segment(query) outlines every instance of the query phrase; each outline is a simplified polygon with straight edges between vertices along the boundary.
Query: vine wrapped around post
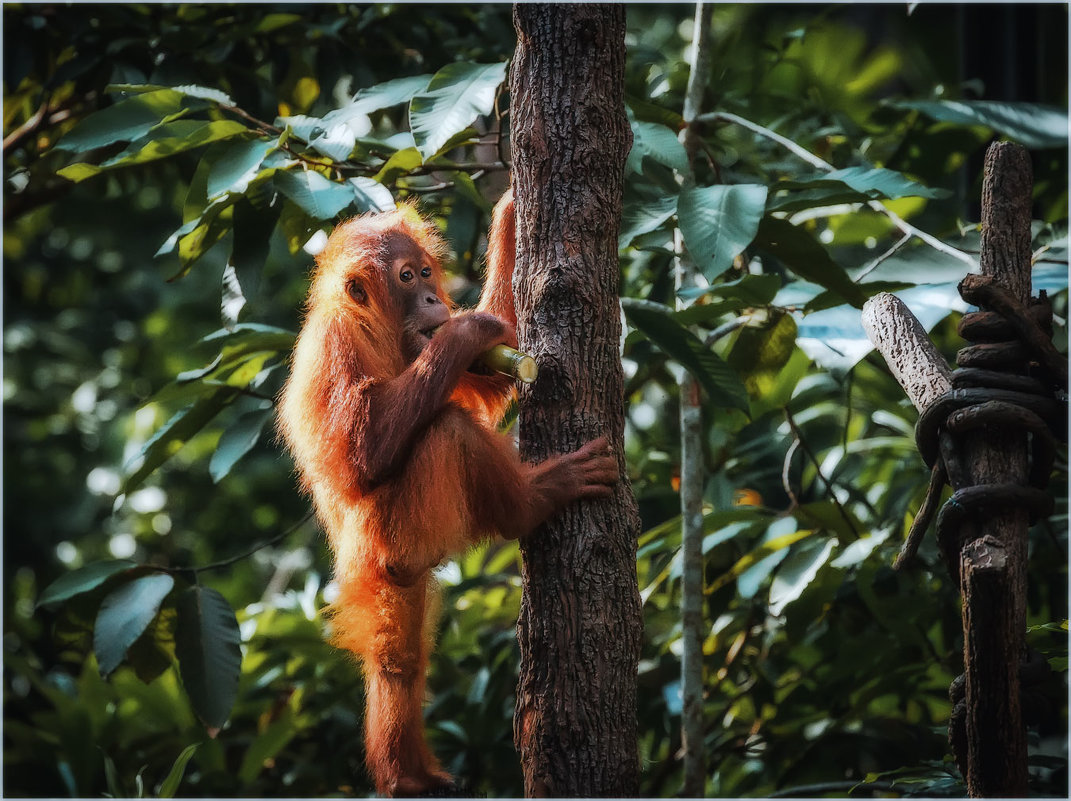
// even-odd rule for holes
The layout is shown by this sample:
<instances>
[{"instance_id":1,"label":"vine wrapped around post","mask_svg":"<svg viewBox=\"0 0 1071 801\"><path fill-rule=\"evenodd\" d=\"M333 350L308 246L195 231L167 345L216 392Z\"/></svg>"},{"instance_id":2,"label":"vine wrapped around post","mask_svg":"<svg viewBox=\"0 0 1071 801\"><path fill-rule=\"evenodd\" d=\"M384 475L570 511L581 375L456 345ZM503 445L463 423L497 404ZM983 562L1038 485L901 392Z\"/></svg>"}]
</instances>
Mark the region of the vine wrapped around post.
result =
<instances>
[{"instance_id":1,"label":"vine wrapped around post","mask_svg":"<svg viewBox=\"0 0 1071 801\"><path fill-rule=\"evenodd\" d=\"M926 497L896 566L909 561L930 521L944 482L955 490L938 515L937 536L942 555L963 596L964 676L953 683L950 694L955 705L950 723L950 741L972 797L1026 795L1026 739L1020 704L1020 674L1024 653L1027 526L1052 510L1052 500L1044 490L1053 464L1053 428L1063 437L1066 412L1055 391L1067 389L1067 367L1051 345L1051 314L1045 297L1030 299L1030 167L1028 154L1018 146L997 142L987 153L983 192L982 275L968 275L959 286L961 297L981 310L965 315L958 330L970 344L956 355L959 369L951 375L908 310L882 295L869 301L862 316L869 335L920 412L915 434L920 452L933 471ZM907 338L890 333L908 330Z\"/></svg>"}]
</instances>

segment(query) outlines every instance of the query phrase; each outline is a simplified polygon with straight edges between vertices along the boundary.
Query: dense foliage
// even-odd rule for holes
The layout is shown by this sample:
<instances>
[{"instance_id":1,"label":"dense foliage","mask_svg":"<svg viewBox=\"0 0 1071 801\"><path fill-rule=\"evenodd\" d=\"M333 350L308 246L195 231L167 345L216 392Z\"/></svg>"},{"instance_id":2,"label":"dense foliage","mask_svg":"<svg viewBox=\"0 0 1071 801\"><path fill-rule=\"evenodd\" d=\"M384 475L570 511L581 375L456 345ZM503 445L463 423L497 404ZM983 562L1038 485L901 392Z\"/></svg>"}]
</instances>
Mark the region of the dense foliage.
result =
<instances>
[{"instance_id":1,"label":"dense foliage","mask_svg":"<svg viewBox=\"0 0 1071 801\"><path fill-rule=\"evenodd\" d=\"M8 795L323 795L368 792L360 757L361 687L352 662L323 643L320 607L332 590L325 550L272 431L272 400L283 379L315 243L336 219L416 195L452 243L455 298L476 296L488 209L506 184L508 102L501 85L514 43L509 6L7 5L4 10L4 707L5 791ZM915 413L862 333L858 307L874 292L895 289L923 321L950 362L958 346L956 283L976 260L980 154L995 135L1030 146L1035 167L1035 285L1054 298L1058 345L1066 351L1067 275L1066 7L997 9L1002 24L1036 25L1040 70L1012 95L998 79L1018 54L972 50L984 7L717 6L713 22L714 59L694 188L680 189L689 165L677 137L691 56L692 6L630 7L627 84L633 135L621 236L628 465L644 523L638 562L646 629L639 712L644 795L671 795L679 788L679 549L677 377L685 365L704 387L707 746L712 795L895 793L963 794L945 742L949 682L962 669L959 604L930 540L912 571L889 568L927 482L913 439ZM429 728L434 749L473 791L504 797L521 792L511 723L517 660L514 625L521 594L515 545L488 545L442 568L445 614L430 676ZM1051 484L1058 511L1031 531L1029 641L1054 667L1031 731L1032 789L1060 795L1066 788L1067 475L1064 451ZM674 290L675 233L699 269L693 284Z\"/></svg>"}]
</instances>

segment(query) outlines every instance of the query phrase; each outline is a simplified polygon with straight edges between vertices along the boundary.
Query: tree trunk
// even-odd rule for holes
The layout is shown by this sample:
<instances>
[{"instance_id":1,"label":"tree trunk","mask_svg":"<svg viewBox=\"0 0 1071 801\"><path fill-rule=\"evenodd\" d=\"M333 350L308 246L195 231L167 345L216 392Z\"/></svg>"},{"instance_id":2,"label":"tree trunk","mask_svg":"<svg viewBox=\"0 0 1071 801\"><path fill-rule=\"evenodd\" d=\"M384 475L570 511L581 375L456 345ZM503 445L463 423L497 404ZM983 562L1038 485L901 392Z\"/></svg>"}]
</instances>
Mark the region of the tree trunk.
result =
<instances>
[{"instance_id":1,"label":"tree trunk","mask_svg":"<svg viewBox=\"0 0 1071 801\"><path fill-rule=\"evenodd\" d=\"M1027 755L1025 730L1021 716L1018 673L1026 626L1026 583L1028 512L1021 506L994 513L963 534L960 573L965 644L968 790L972 797L1025 796L1027 788ZM986 155L982 202L981 274L993 277L1024 305L1031 293L1031 219L1032 175L1029 155L1023 148L1007 143L992 144ZM1028 464L1026 438L1019 430L994 428L964 435L963 451L972 486L1005 482L1026 485Z\"/></svg>"},{"instance_id":2,"label":"tree trunk","mask_svg":"<svg viewBox=\"0 0 1071 801\"><path fill-rule=\"evenodd\" d=\"M642 626L635 562L639 518L623 464L623 377L619 352L621 328L618 300L618 237L624 163L632 141L623 101L625 11L623 6L517 4L513 13L518 39L511 75L511 132L518 254L514 283L520 345L539 362L539 379L521 392L519 425L522 457L531 462L574 449L597 436L606 435L622 467L622 481L611 500L574 504L522 542L524 594L518 624L521 661L514 736L521 758L527 796L629 796L638 793L636 681Z\"/></svg>"},{"instance_id":3,"label":"tree trunk","mask_svg":"<svg viewBox=\"0 0 1071 801\"><path fill-rule=\"evenodd\" d=\"M680 472L680 498L682 522L682 546L681 618L682 630L681 678L682 711L681 732L683 759L682 797L704 797L706 785L706 768L703 711L703 643L705 628L703 617L704 585L703 528L703 499L706 481L703 448L704 433L701 398L698 383L690 372L684 371L679 386L681 467ZM693 28L694 62L691 67L684 101L683 116L686 126L680 134L690 169L694 170L695 158L702 143L693 124L702 112L702 101L710 69L709 39L713 5L700 2L696 4ZM675 231L674 244L677 255L675 282L677 290L695 285L695 267L685 250L680 228ZM688 172L681 181L684 188L693 188L695 184L694 172ZM676 308L682 309L687 305L678 295Z\"/></svg>"}]
</instances>

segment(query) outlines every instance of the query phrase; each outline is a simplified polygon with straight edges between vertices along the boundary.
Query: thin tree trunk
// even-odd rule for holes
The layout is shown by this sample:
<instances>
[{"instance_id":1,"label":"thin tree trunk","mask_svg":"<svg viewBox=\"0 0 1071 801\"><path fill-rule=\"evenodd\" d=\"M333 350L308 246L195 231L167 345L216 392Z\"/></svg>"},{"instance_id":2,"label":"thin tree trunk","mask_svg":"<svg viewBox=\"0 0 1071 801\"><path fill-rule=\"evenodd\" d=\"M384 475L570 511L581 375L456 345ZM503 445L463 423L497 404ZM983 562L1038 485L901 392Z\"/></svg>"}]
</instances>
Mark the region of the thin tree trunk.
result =
<instances>
[{"instance_id":1,"label":"thin tree trunk","mask_svg":"<svg viewBox=\"0 0 1071 801\"><path fill-rule=\"evenodd\" d=\"M697 382L690 372L684 371L679 386L681 466L680 498L682 521L682 593L681 597L682 649L681 668L683 777L681 793L682 797L702 797L705 793L706 771L703 716L703 627L704 571L702 550L703 530L702 505L705 485L701 396ZM682 114L686 125L681 135L689 166L693 167L700 141L692 124L702 112L701 104L709 72L709 32L713 6L699 2L696 6L693 30L694 63L690 72ZM676 265L675 285L678 290L694 282L694 267L684 248L679 228L675 233ZM684 176L683 186L687 188L695 185L694 174ZM677 307L684 308L684 302L678 296Z\"/></svg>"},{"instance_id":2,"label":"thin tree trunk","mask_svg":"<svg viewBox=\"0 0 1071 801\"><path fill-rule=\"evenodd\" d=\"M1025 796L1027 788L1027 755L1025 731L1020 708L1018 669L1023 650L1026 625L1026 581L1028 514L1022 506L991 514L960 536L964 545L960 562L966 680L968 791L972 797ZM1031 263L1030 234L1032 174L1028 152L1007 142L992 145L986 154L982 201L981 274L993 277L1025 305L1031 291ZM996 428L964 435L963 451L973 485L1009 482L1026 485L1028 466L1026 440L1021 431Z\"/></svg>"},{"instance_id":3,"label":"thin tree trunk","mask_svg":"<svg viewBox=\"0 0 1071 801\"><path fill-rule=\"evenodd\" d=\"M513 13L518 39L511 75L511 128L518 257L514 282L520 345L539 361L539 380L522 391L519 420L522 457L531 462L574 449L598 435L606 435L621 464L623 480L611 500L579 503L555 517L522 544L524 593L518 624L521 661L514 736L520 754L527 796L629 796L638 793L636 678L642 630L635 560L639 518L623 464L624 407L621 362L617 248L624 162L632 142L623 99L624 6L517 4Z\"/></svg>"}]
</instances>

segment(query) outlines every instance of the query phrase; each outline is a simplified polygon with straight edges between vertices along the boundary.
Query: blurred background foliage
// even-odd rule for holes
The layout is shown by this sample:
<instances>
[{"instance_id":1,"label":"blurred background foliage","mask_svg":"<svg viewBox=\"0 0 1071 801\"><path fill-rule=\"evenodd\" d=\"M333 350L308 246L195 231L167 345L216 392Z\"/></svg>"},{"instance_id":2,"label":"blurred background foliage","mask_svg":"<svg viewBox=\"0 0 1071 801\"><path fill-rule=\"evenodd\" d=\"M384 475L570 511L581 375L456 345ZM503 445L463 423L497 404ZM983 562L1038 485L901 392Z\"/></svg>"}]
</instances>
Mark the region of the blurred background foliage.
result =
<instances>
[{"instance_id":1,"label":"blurred background foliage","mask_svg":"<svg viewBox=\"0 0 1071 801\"><path fill-rule=\"evenodd\" d=\"M331 586L327 551L294 486L291 464L273 440L268 404L284 377L285 347L245 353L235 373L204 371L243 324L296 330L311 258L300 246L332 222L313 213L331 183L296 188L285 180L322 174L353 188L349 214L382 202L373 182L399 197L416 194L452 243L455 297L475 298L489 207L505 186L505 171L450 167L495 162L506 149L490 113L441 150L407 137L404 106L374 108L343 154L314 127L361 89L459 64L502 64L515 45L509 5L4 5L4 793L17 796L314 796L369 793L361 755L362 688L352 660L323 643L320 607ZM713 16L714 66L703 109L737 115L776 132L838 169L885 167L915 183L911 190L833 185L769 137L722 117L707 124L696 177L701 188L740 183L771 187L751 222L791 221L795 252L759 235L746 251L702 280L691 317L675 318L653 306L630 313L625 346L628 464L644 523L638 562L646 629L638 707L643 796L673 795L679 787L679 546L677 388L680 322L706 329L739 394L706 405L706 736L711 795L964 794L945 742L949 681L962 670L958 601L930 541L911 572L889 568L928 479L913 442L914 412L862 334L853 300L895 286L925 323L950 363L961 343L954 326L964 307L953 290L965 263L901 235L886 215L860 203L871 197L964 254L976 249L981 156L994 135L1030 145L1035 165L1036 283L1054 298L1058 344L1066 351L1067 141L1050 123L1067 109L1067 8L1060 5L849 5L718 5ZM236 609L244 659L230 722L210 738L167 660L145 684L133 659L103 680L89 642L102 589L60 606L38 607L44 588L70 571L107 558L172 569L227 563L197 576ZM441 569L445 613L429 679L432 747L473 792L513 797L522 791L511 727L517 658L513 632L520 595L516 546L496 544L459 557ZM704 238L677 199L675 140L691 56L693 6L630 6L626 89L638 147L630 160L621 256L623 296L673 306L671 233L678 220L690 249ZM239 144L255 142L253 118L283 132L274 169L310 168L233 191L219 209L204 192L205 171L229 164L234 151L191 148L89 177L70 166L132 156L116 147L72 149L80 121L121 101L111 84L206 87L228 97L184 96L180 120L242 120ZM1031 731L1031 789L1056 796L1066 792L1067 451L1051 483L1058 511L1031 531L1028 639L1055 671L1042 689ZM191 436L159 437L168 420L218 385L234 392ZM129 467L156 444L159 464L152 473ZM155 640L165 657L174 655L164 614ZM776 182L797 181L780 216Z\"/></svg>"}]
</instances>

